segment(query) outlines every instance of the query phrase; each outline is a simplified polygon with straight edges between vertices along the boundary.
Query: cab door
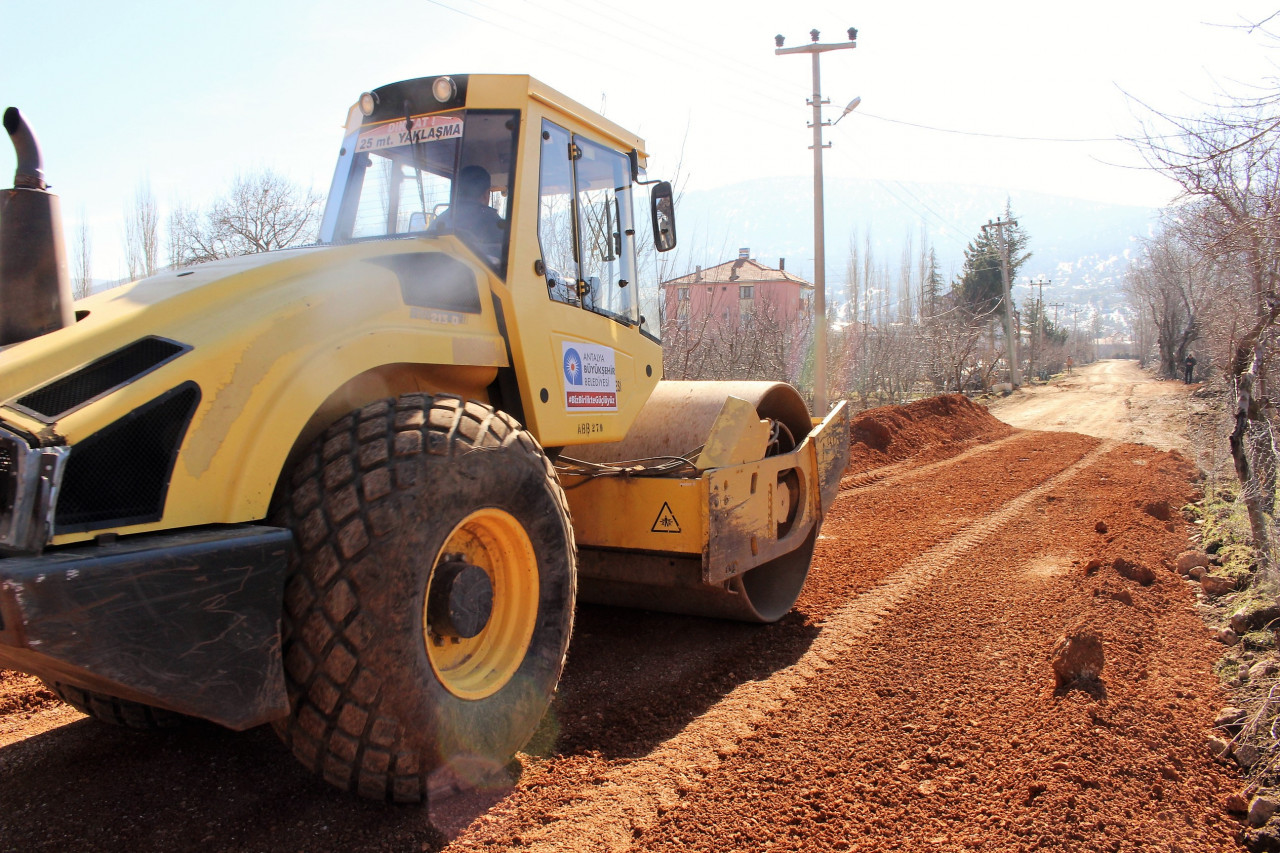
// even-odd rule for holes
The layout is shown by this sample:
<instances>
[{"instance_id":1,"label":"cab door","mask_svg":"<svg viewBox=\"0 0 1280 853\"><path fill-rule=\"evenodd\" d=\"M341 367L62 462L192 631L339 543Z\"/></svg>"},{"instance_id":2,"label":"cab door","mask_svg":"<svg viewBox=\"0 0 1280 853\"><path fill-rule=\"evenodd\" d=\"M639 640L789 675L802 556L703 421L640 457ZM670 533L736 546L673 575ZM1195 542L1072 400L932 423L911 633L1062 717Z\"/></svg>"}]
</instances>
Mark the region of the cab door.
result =
<instances>
[{"instance_id":1,"label":"cab door","mask_svg":"<svg viewBox=\"0 0 1280 853\"><path fill-rule=\"evenodd\" d=\"M635 228L630 159L623 153L544 117L538 126L537 257L530 268L535 275L527 278L519 261L511 280L516 304L531 306L520 318L520 335L531 394L525 396L525 420L545 446L620 440L661 374L661 346L638 333L640 318L636 286Z\"/></svg>"}]
</instances>

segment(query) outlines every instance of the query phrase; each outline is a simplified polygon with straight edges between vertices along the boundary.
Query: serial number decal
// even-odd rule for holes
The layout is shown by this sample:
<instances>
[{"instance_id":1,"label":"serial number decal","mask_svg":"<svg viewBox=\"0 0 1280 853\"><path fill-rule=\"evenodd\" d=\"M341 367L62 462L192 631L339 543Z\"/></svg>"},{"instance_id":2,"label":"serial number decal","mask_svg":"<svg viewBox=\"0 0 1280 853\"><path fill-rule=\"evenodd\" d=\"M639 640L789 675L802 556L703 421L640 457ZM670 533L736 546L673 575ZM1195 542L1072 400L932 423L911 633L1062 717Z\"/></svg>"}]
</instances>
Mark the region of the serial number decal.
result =
<instances>
[{"instance_id":1,"label":"serial number decal","mask_svg":"<svg viewBox=\"0 0 1280 853\"><path fill-rule=\"evenodd\" d=\"M413 307L410 311L410 318L415 319L426 320L434 323L448 325L464 325L467 321L463 315L458 313Z\"/></svg>"},{"instance_id":2,"label":"serial number decal","mask_svg":"<svg viewBox=\"0 0 1280 853\"><path fill-rule=\"evenodd\" d=\"M605 430L603 423L597 422L586 422L577 424L577 434L582 435L601 433Z\"/></svg>"}]
</instances>

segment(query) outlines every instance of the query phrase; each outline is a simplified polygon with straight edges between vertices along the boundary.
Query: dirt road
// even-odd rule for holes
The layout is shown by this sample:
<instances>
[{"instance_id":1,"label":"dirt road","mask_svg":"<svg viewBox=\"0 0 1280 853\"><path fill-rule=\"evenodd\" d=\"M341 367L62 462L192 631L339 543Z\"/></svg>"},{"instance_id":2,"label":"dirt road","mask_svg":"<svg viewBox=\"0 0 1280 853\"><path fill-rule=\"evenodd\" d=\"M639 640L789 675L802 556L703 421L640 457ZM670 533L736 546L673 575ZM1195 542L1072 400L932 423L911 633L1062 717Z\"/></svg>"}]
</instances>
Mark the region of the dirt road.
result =
<instances>
[{"instance_id":1,"label":"dirt road","mask_svg":"<svg viewBox=\"0 0 1280 853\"><path fill-rule=\"evenodd\" d=\"M1023 429L1068 431L1119 441L1141 443L1164 450L1177 450L1190 458L1191 453L1187 433L1187 409L1188 387L1180 382L1155 380L1132 360L1104 360L1075 369L1072 375L1062 377L1047 385L1024 386L1016 393L990 405L990 411L1004 422Z\"/></svg>"},{"instance_id":2,"label":"dirt road","mask_svg":"<svg viewBox=\"0 0 1280 853\"><path fill-rule=\"evenodd\" d=\"M1184 546L1187 531L1176 509L1193 496L1192 466L1176 454L1079 434L1013 430L961 398L866 414L855 423L855 462L823 531L810 579L794 612L773 626L752 626L599 607L581 607L561 691L535 740L511 767L512 784L414 809L363 803L328 790L296 767L268 730L236 734L203 725L153 736L104 729L39 696L35 685L9 674L0 684L0 849L554 851L959 850L1238 850L1241 824L1222 804L1239 783L1203 750L1204 732L1223 699L1210 668L1220 650L1193 611L1194 592L1164 564ZM1088 690L1056 688L1049 657L1058 637L1082 622L1101 632L1105 657L1101 684ZM1109 373L1132 400L1153 397L1119 365ZM1146 585L1113 570L1117 556L1154 570Z\"/></svg>"}]
</instances>

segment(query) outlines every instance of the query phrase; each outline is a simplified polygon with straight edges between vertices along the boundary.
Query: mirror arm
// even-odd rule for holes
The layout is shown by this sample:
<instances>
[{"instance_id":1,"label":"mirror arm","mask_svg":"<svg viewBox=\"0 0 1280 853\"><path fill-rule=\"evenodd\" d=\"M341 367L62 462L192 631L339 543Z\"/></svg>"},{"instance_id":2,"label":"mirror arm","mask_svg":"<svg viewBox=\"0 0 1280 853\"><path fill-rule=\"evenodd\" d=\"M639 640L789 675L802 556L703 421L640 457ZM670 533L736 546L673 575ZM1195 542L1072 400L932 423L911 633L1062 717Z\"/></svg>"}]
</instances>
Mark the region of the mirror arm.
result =
<instances>
[{"instance_id":1,"label":"mirror arm","mask_svg":"<svg viewBox=\"0 0 1280 853\"><path fill-rule=\"evenodd\" d=\"M659 183L660 179L641 180L639 176L640 169L639 162L639 154L638 149L634 148L628 153L631 166L632 178L633 183L639 185L647 185Z\"/></svg>"}]
</instances>

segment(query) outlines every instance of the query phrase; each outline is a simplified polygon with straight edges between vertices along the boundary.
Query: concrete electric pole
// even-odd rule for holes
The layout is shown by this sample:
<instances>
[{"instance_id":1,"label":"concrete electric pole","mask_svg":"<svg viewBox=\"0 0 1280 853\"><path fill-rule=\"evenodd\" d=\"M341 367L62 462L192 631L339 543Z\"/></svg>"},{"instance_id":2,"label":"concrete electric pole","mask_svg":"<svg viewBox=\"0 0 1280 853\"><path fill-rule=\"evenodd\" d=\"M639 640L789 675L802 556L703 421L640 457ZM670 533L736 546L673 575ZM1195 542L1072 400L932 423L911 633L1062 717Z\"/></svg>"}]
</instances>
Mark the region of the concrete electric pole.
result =
<instances>
[{"instance_id":1,"label":"concrete electric pole","mask_svg":"<svg viewBox=\"0 0 1280 853\"><path fill-rule=\"evenodd\" d=\"M1013 309L1010 290L1009 255L1009 248L1004 232L1005 226L1013 226L1017 224L1016 220L998 220L993 223L989 220L987 224L982 226L982 230L995 229L1000 250L1003 296L1005 307L1005 328L1008 351L1010 385L1017 389L1021 384L1018 340L1013 328Z\"/></svg>"},{"instance_id":2,"label":"concrete electric pole","mask_svg":"<svg viewBox=\"0 0 1280 853\"><path fill-rule=\"evenodd\" d=\"M857 29L852 27L847 30L849 42L836 44L818 44L819 32L816 28L810 32L812 43L802 47L784 48L784 36L775 35L776 55L808 53L812 58L813 96L807 103L812 106L813 114L812 118L814 162L814 236L815 248L814 297L815 323L814 389L814 412L819 416L825 415L827 408L827 333L825 279L825 249L822 151L825 146L822 141L822 128L824 124L821 115L821 106L829 101L822 98L820 91L820 76L819 57L822 52L856 48ZM860 102L860 98L854 98L840 118L852 111Z\"/></svg>"},{"instance_id":3,"label":"concrete electric pole","mask_svg":"<svg viewBox=\"0 0 1280 853\"><path fill-rule=\"evenodd\" d=\"M1032 287L1039 287L1039 297L1036 304L1036 324L1033 331L1031 366L1033 379L1036 375L1036 364L1044 361L1044 302L1043 289L1046 284L1052 284L1051 280L1047 280L1042 277L1039 281L1030 283ZM1044 368L1042 363L1040 365L1042 372Z\"/></svg>"}]
</instances>

